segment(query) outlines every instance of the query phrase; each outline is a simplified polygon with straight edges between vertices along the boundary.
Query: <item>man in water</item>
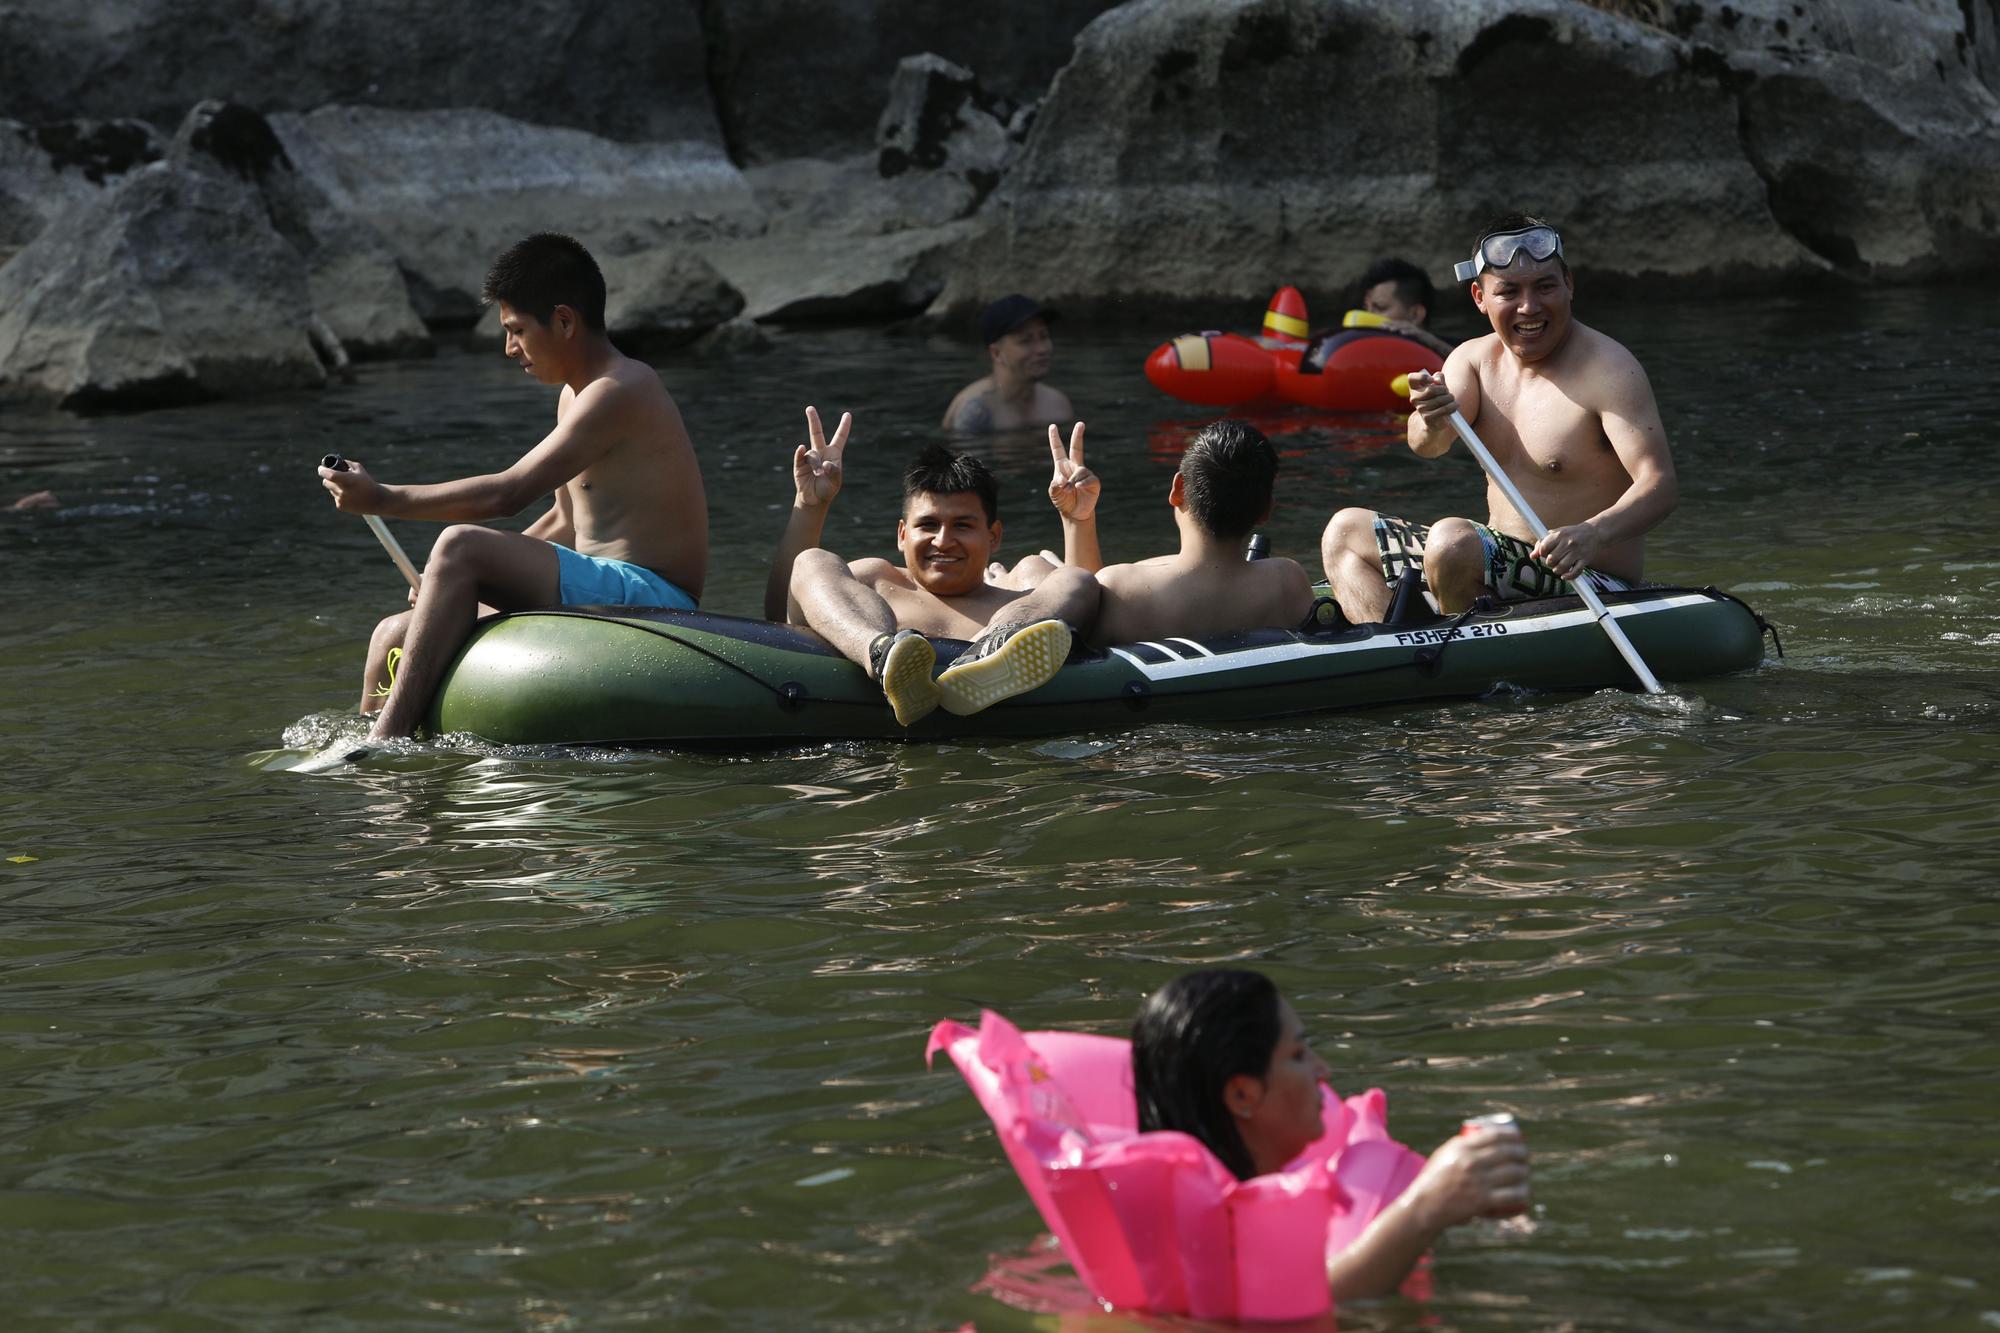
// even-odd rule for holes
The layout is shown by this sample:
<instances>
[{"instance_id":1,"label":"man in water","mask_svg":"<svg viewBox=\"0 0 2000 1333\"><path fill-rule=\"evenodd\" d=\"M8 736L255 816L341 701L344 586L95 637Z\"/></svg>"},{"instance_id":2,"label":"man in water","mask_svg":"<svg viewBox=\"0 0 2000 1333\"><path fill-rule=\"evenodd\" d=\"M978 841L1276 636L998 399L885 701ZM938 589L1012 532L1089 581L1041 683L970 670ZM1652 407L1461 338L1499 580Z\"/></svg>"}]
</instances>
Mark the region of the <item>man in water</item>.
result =
<instances>
[{"instance_id":1,"label":"man in water","mask_svg":"<svg viewBox=\"0 0 2000 1333\"><path fill-rule=\"evenodd\" d=\"M1422 344L1442 356L1449 356L1454 345L1429 331L1429 315L1436 303L1435 287L1424 270L1401 258L1385 258L1372 264L1359 281L1362 308L1384 319L1388 330Z\"/></svg>"},{"instance_id":2,"label":"man in water","mask_svg":"<svg viewBox=\"0 0 2000 1333\"><path fill-rule=\"evenodd\" d=\"M1244 422L1225 419L1206 425L1185 449L1166 496L1181 538L1179 552L1123 565L1103 566L1095 519L1102 483L1083 463L1083 425L1076 425L1066 454L1056 428L1049 430L1054 475L1048 492L1064 523L1064 564L1092 571L1103 590L1098 618L1087 637L1096 647L1173 636L1214 637L1256 628L1299 626L1313 610L1314 596L1309 576L1297 562L1282 558L1245 560L1245 540L1271 513L1278 458L1265 436ZM1009 581L1028 584L1055 568L1038 555L1017 566Z\"/></svg>"},{"instance_id":3,"label":"man in water","mask_svg":"<svg viewBox=\"0 0 2000 1333\"><path fill-rule=\"evenodd\" d=\"M1446 360L1442 377L1412 375L1409 445L1420 457L1438 458L1454 443L1451 412L1461 410L1549 530L1539 541L1496 484L1488 483L1488 519L1445 518L1428 528L1361 508L1336 512L1321 539L1324 567L1335 596L1351 622L1380 621L1389 608L1392 584L1405 569L1417 569L1441 610L1455 614L1486 593L1507 601L1561 594L1587 570L1602 589L1632 586L1643 577L1644 536L1674 509L1678 496L1675 469L1653 393L1643 370L1626 347L1571 318L1574 283L1557 229L1540 219L1514 213L1492 223L1456 274L1494 331L1457 347Z\"/></svg>"},{"instance_id":4,"label":"man in water","mask_svg":"<svg viewBox=\"0 0 2000 1333\"><path fill-rule=\"evenodd\" d=\"M346 470L318 469L324 485L342 512L450 522L431 550L407 625L400 668L371 731L371 740L407 736L421 722L440 677L469 632L482 602L499 609L598 604L695 608L707 568L707 513L700 469L678 409L652 368L619 352L607 338L603 276L585 248L568 236L539 232L501 254L486 277L482 299L498 306L506 354L543 385L560 386L555 429L503 471L430 485L387 485L351 461ZM552 492L553 507L520 534L477 526L478 521L509 516ZM372 675L386 636L378 630L369 668Z\"/></svg>"},{"instance_id":5,"label":"man in water","mask_svg":"<svg viewBox=\"0 0 2000 1333\"><path fill-rule=\"evenodd\" d=\"M960 390L945 413L943 425L948 432L970 436L1073 421L1073 409L1065 394L1043 382L1052 365L1053 345L1048 326L1054 315L1026 296L1012 294L988 305L979 316L979 331L990 360L991 372Z\"/></svg>"},{"instance_id":6,"label":"man in water","mask_svg":"<svg viewBox=\"0 0 2000 1333\"><path fill-rule=\"evenodd\" d=\"M896 529L903 565L872 557L849 562L819 546L829 506L841 487L851 415L844 413L831 440L825 437L816 409L807 408L810 444L797 447L794 458L795 502L766 584L766 617L810 628L878 681L900 724L907 727L940 705L962 716L1043 684L1059 670L1071 647L1070 624L1089 625L1097 616L1098 584L1080 569L1058 570L1030 591L988 584L985 571L1001 540L997 483L979 460L934 446L922 452L904 475L905 504ZM969 639L971 645L934 680L935 651L927 636Z\"/></svg>"}]
</instances>

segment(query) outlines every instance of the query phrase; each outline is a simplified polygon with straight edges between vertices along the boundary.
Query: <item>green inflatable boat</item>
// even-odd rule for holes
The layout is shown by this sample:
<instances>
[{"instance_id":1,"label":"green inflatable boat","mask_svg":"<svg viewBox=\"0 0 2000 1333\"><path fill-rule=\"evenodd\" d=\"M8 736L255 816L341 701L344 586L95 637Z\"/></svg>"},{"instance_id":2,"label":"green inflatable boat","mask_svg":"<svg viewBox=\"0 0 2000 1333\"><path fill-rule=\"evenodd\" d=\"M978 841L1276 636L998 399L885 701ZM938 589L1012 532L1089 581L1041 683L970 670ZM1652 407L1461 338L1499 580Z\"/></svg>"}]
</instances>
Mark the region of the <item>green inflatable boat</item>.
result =
<instances>
[{"instance_id":1,"label":"green inflatable boat","mask_svg":"<svg viewBox=\"0 0 2000 1333\"><path fill-rule=\"evenodd\" d=\"M1633 686L1633 675L1579 599L1557 598L1478 610L1449 621L1429 615L1422 624L1375 624L1317 632L1264 630L1207 641L1174 638L1076 653L1053 681L967 718L940 709L907 730L897 725L878 687L858 668L810 635L791 627L706 613L618 608L567 608L498 615L480 622L440 686L428 723L433 732L469 733L502 744L734 745L881 738L1013 737L1100 731L1157 722L1232 723L1385 703L1480 695L1502 685L1549 691ZM1761 662L1765 623L1743 602L1713 589L1659 587L1604 595L1609 610L1659 677L1677 682L1747 669ZM941 666L963 646L938 640Z\"/></svg>"}]
</instances>

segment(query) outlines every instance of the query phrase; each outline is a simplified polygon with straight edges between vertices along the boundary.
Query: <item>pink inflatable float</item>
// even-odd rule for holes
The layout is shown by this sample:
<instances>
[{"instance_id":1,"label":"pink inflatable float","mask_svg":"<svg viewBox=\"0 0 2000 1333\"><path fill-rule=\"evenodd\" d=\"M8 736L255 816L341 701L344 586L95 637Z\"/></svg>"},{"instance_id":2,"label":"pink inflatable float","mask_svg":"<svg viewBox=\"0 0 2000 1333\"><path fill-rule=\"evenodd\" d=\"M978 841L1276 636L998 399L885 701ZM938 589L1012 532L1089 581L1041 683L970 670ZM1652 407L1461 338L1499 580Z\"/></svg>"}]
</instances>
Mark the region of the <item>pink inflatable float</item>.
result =
<instances>
[{"instance_id":1,"label":"pink inflatable float","mask_svg":"<svg viewBox=\"0 0 2000 1333\"><path fill-rule=\"evenodd\" d=\"M1114 1307L1211 1319L1278 1320L1312 1317L1331 1307L1326 1261L1346 1247L1418 1175L1426 1159L1387 1136L1384 1093L1379 1088L1345 1100L1323 1087L1325 1135L1282 1171L1239 1182L1197 1138L1179 1132L1137 1132L1129 1041L1063 1032L1023 1032L988 1010L976 1032L950 1020L936 1024L926 1049L927 1063L940 1048L948 1053L992 1120L1008 1158L1080 1277L1096 1297Z\"/></svg>"}]
</instances>

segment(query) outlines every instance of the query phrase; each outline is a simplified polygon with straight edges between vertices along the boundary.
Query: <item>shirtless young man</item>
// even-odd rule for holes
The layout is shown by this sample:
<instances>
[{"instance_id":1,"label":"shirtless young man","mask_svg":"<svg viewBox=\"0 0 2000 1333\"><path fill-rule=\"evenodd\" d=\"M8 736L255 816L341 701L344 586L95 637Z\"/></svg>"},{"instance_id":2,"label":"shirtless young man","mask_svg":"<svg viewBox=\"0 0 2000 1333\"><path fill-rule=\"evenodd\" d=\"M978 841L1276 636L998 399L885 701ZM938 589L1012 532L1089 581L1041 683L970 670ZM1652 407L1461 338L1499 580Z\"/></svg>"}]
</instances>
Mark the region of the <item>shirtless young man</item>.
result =
<instances>
[{"instance_id":1,"label":"shirtless young man","mask_svg":"<svg viewBox=\"0 0 2000 1333\"><path fill-rule=\"evenodd\" d=\"M942 424L945 430L962 435L993 433L1073 421L1073 409L1065 394L1042 382L1052 366L1053 346L1048 327L1054 312L1046 312L1027 296L1011 295L989 304L980 315L980 334L990 357L991 373L960 390L948 408Z\"/></svg>"},{"instance_id":2,"label":"shirtless young man","mask_svg":"<svg viewBox=\"0 0 2000 1333\"><path fill-rule=\"evenodd\" d=\"M1413 374L1408 439L1413 452L1430 459L1448 452L1455 437L1449 414L1460 409L1550 531L1539 542L1499 488L1489 481L1487 521L1445 518L1428 528L1365 509L1339 510L1324 531L1321 550L1328 579L1348 619L1355 623L1380 621L1389 608L1392 584L1406 568L1418 568L1441 610L1456 614L1484 593L1507 601L1560 594L1586 569L1603 589L1632 586L1644 575L1644 538L1678 503L1677 477L1653 393L1643 369L1624 346L1571 318L1573 282L1556 228L1536 218L1513 214L1492 224L1458 274L1494 331L1457 347L1446 360L1442 378Z\"/></svg>"},{"instance_id":3,"label":"shirtless young man","mask_svg":"<svg viewBox=\"0 0 2000 1333\"><path fill-rule=\"evenodd\" d=\"M825 437L816 409L807 408L810 445L799 445L794 456L795 501L767 581L765 615L810 628L880 683L900 725L907 727L940 705L962 716L1043 684L1059 670L1071 649L1070 623L1087 624L1097 615L1098 586L1083 570L1059 570L1030 592L988 584L986 568L1001 539L996 482L979 460L934 446L924 451L905 473L905 505L896 530L904 565L872 557L849 562L818 546L830 504L841 487L851 415L844 413L831 440ZM926 635L973 640L940 677L932 678L936 652Z\"/></svg>"},{"instance_id":4,"label":"shirtless young man","mask_svg":"<svg viewBox=\"0 0 2000 1333\"><path fill-rule=\"evenodd\" d=\"M1103 590L1098 618L1088 637L1095 647L1173 636L1213 637L1255 628L1299 626L1311 612L1315 597L1308 574L1294 561L1282 558L1245 560L1245 538L1270 515L1278 457L1265 437L1246 423L1224 419L1204 427L1187 446L1166 496L1181 536L1179 553L1108 567L1102 564L1095 514L1102 483L1083 463L1083 425L1075 426L1066 455L1055 426L1048 433L1054 468L1049 497L1062 517L1065 540L1064 563L1092 571ZM1016 581L1031 581L1035 573L1016 567Z\"/></svg>"},{"instance_id":5,"label":"shirtless young man","mask_svg":"<svg viewBox=\"0 0 2000 1333\"><path fill-rule=\"evenodd\" d=\"M651 367L620 354L605 334L603 278L587 250L567 236L540 232L503 253L487 275L483 296L499 308L507 355L542 384L561 386L554 430L504 471L431 485L387 485L350 460L348 470L318 472L342 512L451 522L432 548L407 625L402 661L370 739L407 736L422 719L441 674L472 627L480 603L504 609L560 605L636 605L694 609L704 585L707 562L707 511L699 466L677 408ZM521 534L475 526L478 521L511 515L553 491L553 507ZM370 679L379 671L378 653L404 617L390 617L371 644Z\"/></svg>"}]
</instances>

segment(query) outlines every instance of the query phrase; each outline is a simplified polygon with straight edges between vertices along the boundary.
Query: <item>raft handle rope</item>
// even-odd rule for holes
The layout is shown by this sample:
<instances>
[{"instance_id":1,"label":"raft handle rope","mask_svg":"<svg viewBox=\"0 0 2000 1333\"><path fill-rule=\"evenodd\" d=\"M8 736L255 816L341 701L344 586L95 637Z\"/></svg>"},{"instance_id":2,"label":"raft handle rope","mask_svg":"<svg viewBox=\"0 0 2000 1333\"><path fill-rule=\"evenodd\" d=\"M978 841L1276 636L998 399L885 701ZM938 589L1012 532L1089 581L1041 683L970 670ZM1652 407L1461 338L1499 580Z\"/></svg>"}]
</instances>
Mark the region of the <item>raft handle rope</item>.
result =
<instances>
[{"instance_id":1,"label":"raft handle rope","mask_svg":"<svg viewBox=\"0 0 2000 1333\"><path fill-rule=\"evenodd\" d=\"M1439 640L1418 649L1412 658L1420 673L1426 677L1433 677L1441 671L1444 649L1459 638L1459 631L1474 615L1491 612L1494 608L1492 598L1481 595L1468 608L1455 617L1439 632L1442 636Z\"/></svg>"},{"instance_id":2,"label":"raft handle rope","mask_svg":"<svg viewBox=\"0 0 2000 1333\"><path fill-rule=\"evenodd\" d=\"M1778 657L1782 659L1785 655L1777 626L1766 620L1742 599L1723 591L1714 585L1702 587L1701 592L1736 604L1749 614L1757 625L1761 635L1769 634Z\"/></svg>"}]
</instances>

